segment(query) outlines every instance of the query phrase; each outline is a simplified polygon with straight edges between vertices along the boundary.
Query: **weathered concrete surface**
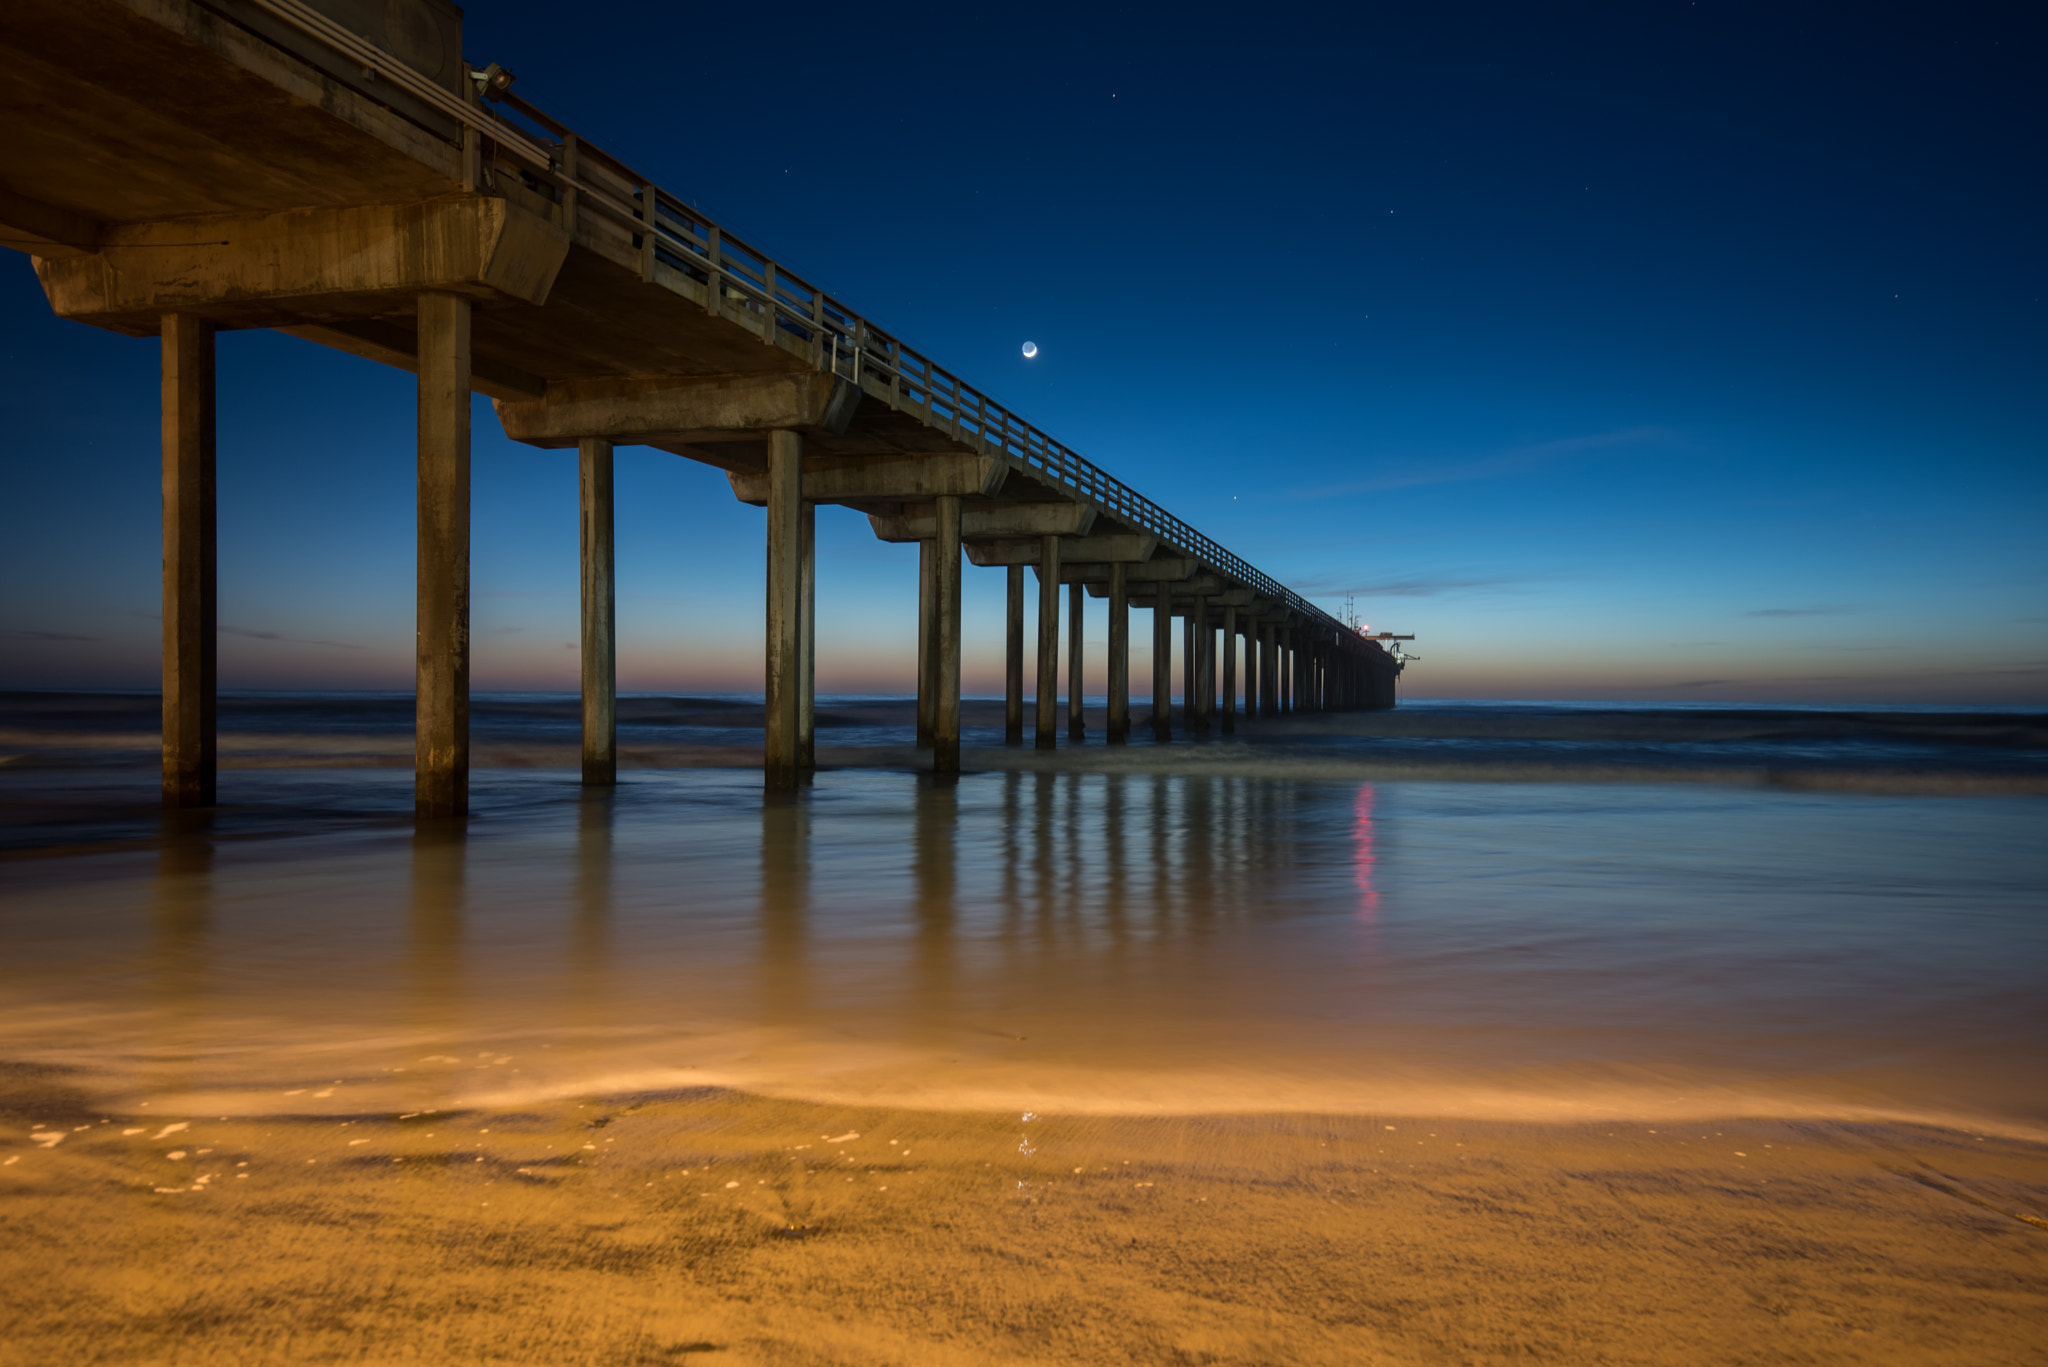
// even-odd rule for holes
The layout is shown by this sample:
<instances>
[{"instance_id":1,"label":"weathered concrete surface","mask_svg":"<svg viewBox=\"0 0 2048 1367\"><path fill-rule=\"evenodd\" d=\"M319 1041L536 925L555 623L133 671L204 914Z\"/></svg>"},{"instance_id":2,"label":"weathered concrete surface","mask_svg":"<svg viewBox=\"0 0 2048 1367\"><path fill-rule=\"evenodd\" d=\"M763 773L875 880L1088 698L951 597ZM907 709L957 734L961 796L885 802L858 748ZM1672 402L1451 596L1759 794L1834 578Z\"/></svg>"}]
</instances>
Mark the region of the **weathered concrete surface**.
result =
<instances>
[{"instance_id":1,"label":"weathered concrete surface","mask_svg":"<svg viewBox=\"0 0 2048 1367\"><path fill-rule=\"evenodd\" d=\"M1039 538L1047 534L1077 537L1087 534L1098 519L1095 508L1068 501L962 505L962 539L967 542L1016 537L1029 546L1033 556L1025 560L975 563L1035 564ZM877 538L886 542L906 542L930 539L936 535L936 515L930 510L894 514L872 514L869 518Z\"/></svg>"},{"instance_id":2,"label":"weathered concrete surface","mask_svg":"<svg viewBox=\"0 0 2048 1367\"><path fill-rule=\"evenodd\" d=\"M1079 740L1084 737L1084 589L1078 581L1069 585L1068 618L1069 622L1068 665L1068 732L1070 739Z\"/></svg>"},{"instance_id":3,"label":"weathered concrete surface","mask_svg":"<svg viewBox=\"0 0 2048 1367\"><path fill-rule=\"evenodd\" d=\"M569 236L558 224L498 197L452 194L425 201L169 220L106 229L97 255L35 261L50 306L59 316L137 335L153 334L165 312L190 312L232 328L286 326L316 317L345 318L393 312L423 290L462 294L481 302L545 303L569 249Z\"/></svg>"},{"instance_id":4,"label":"weathered concrete surface","mask_svg":"<svg viewBox=\"0 0 2048 1367\"><path fill-rule=\"evenodd\" d=\"M1062 537L1048 535L1041 538L1041 558L1038 567L1039 626L1036 663L1035 744L1037 748L1054 748L1056 744L1055 727L1059 645L1059 593Z\"/></svg>"},{"instance_id":5,"label":"weathered concrete surface","mask_svg":"<svg viewBox=\"0 0 2048 1367\"><path fill-rule=\"evenodd\" d=\"M843 433L861 396L852 385L829 374L789 374L709 377L652 377L614 376L550 381L540 399L500 400L494 405L510 439L541 447L568 447L591 435L615 442L661 446L739 439L749 435L762 442L772 430Z\"/></svg>"},{"instance_id":6,"label":"weathered concrete surface","mask_svg":"<svg viewBox=\"0 0 2048 1367\"><path fill-rule=\"evenodd\" d=\"M424 294L419 301L417 609L415 808L420 817L459 818L467 813L469 755L470 419L470 300L460 294Z\"/></svg>"},{"instance_id":7,"label":"weathered concrete surface","mask_svg":"<svg viewBox=\"0 0 2048 1367\"><path fill-rule=\"evenodd\" d=\"M1005 654L1005 740L1007 744L1021 743L1023 727L1022 701L1024 614L1024 568L1020 563L1007 566Z\"/></svg>"},{"instance_id":8,"label":"weathered concrete surface","mask_svg":"<svg viewBox=\"0 0 2048 1367\"><path fill-rule=\"evenodd\" d=\"M1108 587L1109 611L1107 679L1108 688L1106 733L1110 743L1122 744L1127 742L1129 727L1129 622L1126 564L1114 561L1110 566L1110 577Z\"/></svg>"},{"instance_id":9,"label":"weathered concrete surface","mask_svg":"<svg viewBox=\"0 0 2048 1367\"><path fill-rule=\"evenodd\" d=\"M1144 562L1152 556L1158 545L1158 538L1149 534L1124 532L1065 537L1061 558L1071 566L1081 562L1097 565ZM967 553L971 562L979 567L1038 564L1041 549L1038 539L985 539L969 543ZM1064 569L1063 573L1071 583L1076 576Z\"/></svg>"},{"instance_id":10,"label":"weathered concrete surface","mask_svg":"<svg viewBox=\"0 0 2048 1367\"><path fill-rule=\"evenodd\" d=\"M794 789L799 781L798 727L801 605L801 508L804 471L801 435L789 430L770 433L768 445L768 498L765 693L765 783L770 790Z\"/></svg>"},{"instance_id":11,"label":"weathered concrete surface","mask_svg":"<svg viewBox=\"0 0 2048 1367\"><path fill-rule=\"evenodd\" d=\"M937 500L936 519L934 593L935 618L936 696L933 712L933 767L936 774L956 775L960 772L960 700L962 611L961 584L960 499L956 496L942 496Z\"/></svg>"},{"instance_id":12,"label":"weathered concrete surface","mask_svg":"<svg viewBox=\"0 0 2048 1367\"><path fill-rule=\"evenodd\" d=\"M162 566L162 792L165 807L188 808L212 806L216 798L217 550L216 519L216 393L214 331L201 319L172 314L161 322Z\"/></svg>"},{"instance_id":13,"label":"weathered concrete surface","mask_svg":"<svg viewBox=\"0 0 2048 1367\"><path fill-rule=\"evenodd\" d=\"M995 456L936 456L822 457L806 465L804 497L818 503L857 503L863 501L892 501L992 495L1000 488L1010 467ZM747 471L729 471L728 476L736 498L743 503L766 505L768 493L767 476Z\"/></svg>"},{"instance_id":14,"label":"weathered concrete surface","mask_svg":"<svg viewBox=\"0 0 2048 1367\"><path fill-rule=\"evenodd\" d=\"M616 781L616 635L613 477L614 455L611 443L596 438L583 440L579 449L579 485L581 565L581 702L582 782L588 786L612 786Z\"/></svg>"}]
</instances>

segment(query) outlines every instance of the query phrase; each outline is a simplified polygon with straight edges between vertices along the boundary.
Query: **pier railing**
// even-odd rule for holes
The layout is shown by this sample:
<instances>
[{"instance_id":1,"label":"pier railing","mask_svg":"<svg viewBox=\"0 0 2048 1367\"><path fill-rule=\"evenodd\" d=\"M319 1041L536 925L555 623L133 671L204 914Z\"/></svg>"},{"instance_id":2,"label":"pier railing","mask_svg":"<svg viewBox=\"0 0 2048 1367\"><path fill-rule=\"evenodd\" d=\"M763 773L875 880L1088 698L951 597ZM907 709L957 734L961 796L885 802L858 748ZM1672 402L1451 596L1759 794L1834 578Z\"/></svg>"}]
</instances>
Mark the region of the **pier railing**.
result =
<instances>
[{"instance_id":1,"label":"pier railing","mask_svg":"<svg viewBox=\"0 0 2048 1367\"><path fill-rule=\"evenodd\" d=\"M506 175L561 206L573 234L639 258L642 278L659 285L684 280L701 289L707 312L752 324L766 343L808 353L812 362L983 453L1001 455L1054 485L1317 624L1353 635L1341 622L1195 528L768 256L491 79L496 69L472 73L462 93L451 92L300 0L243 0L331 48L347 60L339 79L360 71L351 88L463 150L465 180L487 185Z\"/></svg>"}]
</instances>

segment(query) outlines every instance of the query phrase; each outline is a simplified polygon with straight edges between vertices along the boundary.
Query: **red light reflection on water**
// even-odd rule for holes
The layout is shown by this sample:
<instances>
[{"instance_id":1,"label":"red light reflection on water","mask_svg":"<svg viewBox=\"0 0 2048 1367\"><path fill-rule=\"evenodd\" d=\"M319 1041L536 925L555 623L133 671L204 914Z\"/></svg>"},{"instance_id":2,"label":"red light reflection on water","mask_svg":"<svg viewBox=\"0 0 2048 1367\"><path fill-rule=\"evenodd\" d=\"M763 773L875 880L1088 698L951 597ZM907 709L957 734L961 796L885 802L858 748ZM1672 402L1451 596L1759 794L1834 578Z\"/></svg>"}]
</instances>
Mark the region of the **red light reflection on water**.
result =
<instances>
[{"instance_id":1,"label":"red light reflection on water","mask_svg":"<svg viewBox=\"0 0 2048 1367\"><path fill-rule=\"evenodd\" d=\"M1372 784L1366 783L1359 786L1354 802L1354 874L1360 897L1358 913L1360 919L1369 922L1374 919L1380 896L1374 885L1373 874L1376 860L1373 815L1375 793Z\"/></svg>"}]
</instances>

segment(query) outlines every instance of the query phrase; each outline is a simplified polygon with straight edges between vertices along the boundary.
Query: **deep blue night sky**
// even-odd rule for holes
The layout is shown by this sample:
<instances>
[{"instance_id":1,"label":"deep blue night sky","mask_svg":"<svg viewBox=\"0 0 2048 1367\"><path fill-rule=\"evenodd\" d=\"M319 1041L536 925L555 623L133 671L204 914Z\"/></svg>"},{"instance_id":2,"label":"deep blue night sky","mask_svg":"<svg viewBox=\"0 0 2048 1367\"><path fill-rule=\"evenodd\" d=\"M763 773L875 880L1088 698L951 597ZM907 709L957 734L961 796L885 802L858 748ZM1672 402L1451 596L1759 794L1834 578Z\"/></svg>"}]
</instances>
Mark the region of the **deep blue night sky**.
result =
<instances>
[{"instance_id":1,"label":"deep blue night sky","mask_svg":"<svg viewBox=\"0 0 2048 1367\"><path fill-rule=\"evenodd\" d=\"M2030 6L1839 10L1711 3L1163 8L694 7L481 0L467 7L466 56L514 69L520 93L1302 592L1419 638L1408 696L2048 703L2048 374L2043 21ZM234 333L220 342L223 687L408 686L412 653L412 377L271 333ZM156 345L52 320L24 256L0 257L5 448L0 460L0 686L151 685L158 583ZM622 688L758 689L763 515L732 500L721 472L638 447L619 454ZM511 446L479 400L475 473L476 687L573 687L576 607L575 455ZM915 550L876 543L860 516L826 508L820 523L820 688L904 692L912 683ZM968 571L968 691L1000 690L1000 573ZM1093 681L1105 629L1089 621Z\"/></svg>"}]
</instances>

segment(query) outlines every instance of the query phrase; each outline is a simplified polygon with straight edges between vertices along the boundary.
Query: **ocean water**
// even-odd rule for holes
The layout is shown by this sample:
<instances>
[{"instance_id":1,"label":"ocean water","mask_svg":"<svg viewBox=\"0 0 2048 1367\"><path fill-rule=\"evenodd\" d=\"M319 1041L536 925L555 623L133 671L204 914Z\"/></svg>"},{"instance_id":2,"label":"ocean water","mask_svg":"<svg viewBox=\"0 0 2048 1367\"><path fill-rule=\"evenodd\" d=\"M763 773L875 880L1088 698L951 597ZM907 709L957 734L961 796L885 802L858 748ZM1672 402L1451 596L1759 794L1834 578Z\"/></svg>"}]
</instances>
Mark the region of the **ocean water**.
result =
<instances>
[{"instance_id":1,"label":"ocean water","mask_svg":"<svg viewBox=\"0 0 2048 1367\"><path fill-rule=\"evenodd\" d=\"M222 810L169 821L155 814L148 769L30 757L0 772L14 852L0 860L0 1058L62 1070L109 1104L215 1114L361 1113L718 1085L796 1098L1067 1112L1317 1112L1557 1119L1751 1115L1903 1118L2035 1136L2048 1132L2048 801L2008 782L2041 773L2027 718L1772 711L1761 717L1680 718L1592 708L1560 728L1558 709L1444 708L1274 726L1265 741L1128 748L1118 771L983 769L948 785L886 762L902 718L875 703L876 763L840 763L794 798L768 799L747 767L628 768L617 791L587 794L559 767L479 769L465 826L414 830L407 773L381 767L262 767L224 772ZM1776 746L1763 767L1970 774L1989 785L1939 795L1629 779L1669 770L1669 746ZM1432 753L1540 751L1549 782L1347 777L1327 756L1384 744ZM1599 752L1598 782L1572 780L1572 746ZM501 707L483 727L560 727L541 720ZM272 717L271 734L319 735L305 716ZM1756 767L1723 751L1686 760L1696 769ZM335 705L281 703L341 728Z\"/></svg>"}]
</instances>

